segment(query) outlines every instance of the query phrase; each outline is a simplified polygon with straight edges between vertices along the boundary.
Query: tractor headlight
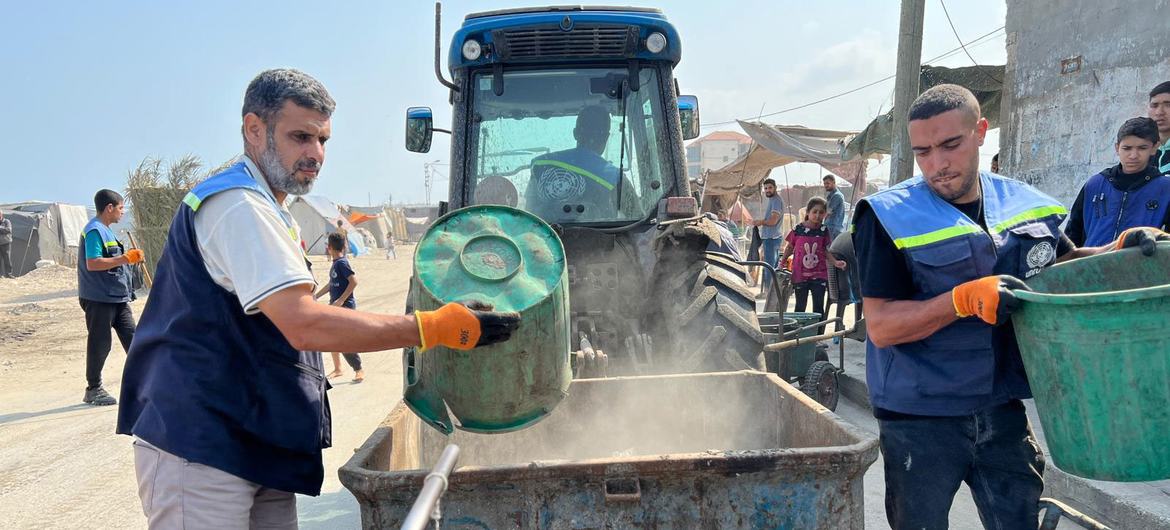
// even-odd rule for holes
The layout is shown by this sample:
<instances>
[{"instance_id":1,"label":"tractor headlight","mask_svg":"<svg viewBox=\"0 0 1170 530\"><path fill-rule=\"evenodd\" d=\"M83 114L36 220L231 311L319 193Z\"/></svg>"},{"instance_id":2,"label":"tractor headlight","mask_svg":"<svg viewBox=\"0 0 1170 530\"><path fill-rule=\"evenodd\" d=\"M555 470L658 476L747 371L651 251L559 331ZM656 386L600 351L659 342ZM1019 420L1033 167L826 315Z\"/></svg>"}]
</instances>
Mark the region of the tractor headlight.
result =
<instances>
[{"instance_id":1,"label":"tractor headlight","mask_svg":"<svg viewBox=\"0 0 1170 530\"><path fill-rule=\"evenodd\" d=\"M646 46L648 51L656 54L661 52L667 47L667 39L662 33L656 32L649 35L646 40Z\"/></svg>"},{"instance_id":2,"label":"tractor headlight","mask_svg":"<svg viewBox=\"0 0 1170 530\"><path fill-rule=\"evenodd\" d=\"M482 48L479 42L474 39L468 39L463 43L461 51L464 58L469 61L473 61L479 59L482 54Z\"/></svg>"}]
</instances>

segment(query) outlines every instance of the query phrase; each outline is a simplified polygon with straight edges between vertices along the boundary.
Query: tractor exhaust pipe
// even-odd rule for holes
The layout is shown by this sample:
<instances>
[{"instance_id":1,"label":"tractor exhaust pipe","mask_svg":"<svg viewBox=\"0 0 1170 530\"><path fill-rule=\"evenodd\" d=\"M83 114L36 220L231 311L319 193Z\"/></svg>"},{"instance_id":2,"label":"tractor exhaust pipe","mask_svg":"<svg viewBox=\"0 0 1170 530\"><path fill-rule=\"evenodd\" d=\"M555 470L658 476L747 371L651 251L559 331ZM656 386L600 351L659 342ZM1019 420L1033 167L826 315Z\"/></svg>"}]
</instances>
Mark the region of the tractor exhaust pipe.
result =
<instances>
[{"instance_id":1,"label":"tractor exhaust pipe","mask_svg":"<svg viewBox=\"0 0 1170 530\"><path fill-rule=\"evenodd\" d=\"M446 79L442 73L441 68L441 2L437 1L435 5L435 34L434 57L434 66L435 74L440 83L453 91L458 92L459 90L458 86Z\"/></svg>"}]
</instances>

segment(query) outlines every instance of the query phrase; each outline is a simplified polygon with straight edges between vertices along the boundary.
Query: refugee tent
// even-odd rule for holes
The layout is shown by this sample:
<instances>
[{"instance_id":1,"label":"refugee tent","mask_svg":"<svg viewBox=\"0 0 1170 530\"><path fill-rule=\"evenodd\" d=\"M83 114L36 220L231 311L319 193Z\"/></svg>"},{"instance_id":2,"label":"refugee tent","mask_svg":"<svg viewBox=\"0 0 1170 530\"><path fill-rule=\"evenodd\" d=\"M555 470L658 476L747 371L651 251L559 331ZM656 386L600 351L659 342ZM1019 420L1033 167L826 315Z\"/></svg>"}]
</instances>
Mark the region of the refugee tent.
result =
<instances>
[{"instance_id":1,"label":"refugee tent","mask_svg":"<svg viewBox=\"0 0 1170 530\"><path fill-rule=\"evenodd\" d=\"M843 158L845 145L856 133L844 131L813 129L801 126L782 126L751 122L739 121L739 125L754 140L751 148L744 154L722 168L706 173L703 183L703 202L705 211L725 212L738 199L752 199L757 197L760 184L774 168L795 162L816 163L838 177L862 190L867 189L865 184L868 159L881 157L877 154ZM853 204L860 196L848 197Z\"/></svg>"},{"instance_id":2,"label":"refugee tent","mask_svg":"<svg viewBox=\"0 0 1170 530\"><path fill-rule=\"evenodd\" d=\"M432 222L438 217L439 206L425 205L423 206L406 206L402 207L402 211L405 222L409 241L415 242L419 241Z\"/></svg>"},{"instance_id":3,"label":"refugee tent","mask_svg":"<svg viewBox=\"0 0 1170 530\"><path fill-rule=\"evenodd\" d=\"M296 197L290 205L289 209L301 230L301 237L307 253L313 255L326 255L327 235L337 231L337 220L342 221L342 226L348 231L349 252L353 255L361 255L366 253L367 249L362 237L348 220L341 215L341 210L330 200L322 196L305 195Z\"/></svg>"},{"instance_id":4,"label":"refugee tent","mask_svg":"<svg viewBox=\"0 0 1170 530\"><path fill-rule=\"evenodd\" d=\"M377 243L376 246L380 248L385 246L385 240L387 236L393 234L393 224L381 206L362 207L358 206L349 206L349 222L362 229L368 230Z\"/></svg>"},{"instance_id":5,"label":"refugee tent","mask_svg":"<svg viewBox=\"0 0 1170 530\"><path fill-rule=\"evenodd\" d=\"M13 231L13 241L9 251L15 275L20 276L36 268L36 263L41 260L50 260L67 267L75 266L82 229L90 218L84 206L56 203L32 201L28 202L0 205L6 219L11 220Z\"/></svg>"},{"instance_id":6,"label":"refugee tent","mask_svg":"<svg viewBox=\"0 0 1170 530\"><path fill-rule=\"evenodd\" d=\"M973 93L980 104L982 115L988 120L990 129L998 127L1005 72L1005 65L983 65L955 68L940 67L925 65L921 67L919 87L920 93L940 84L955 84L965 87ZM886 154L891 153L893 118L892 111L877 117L860 133L848 141L845 151L846 157L867 156L877 153Z\"/></svg>"}]
</instances>

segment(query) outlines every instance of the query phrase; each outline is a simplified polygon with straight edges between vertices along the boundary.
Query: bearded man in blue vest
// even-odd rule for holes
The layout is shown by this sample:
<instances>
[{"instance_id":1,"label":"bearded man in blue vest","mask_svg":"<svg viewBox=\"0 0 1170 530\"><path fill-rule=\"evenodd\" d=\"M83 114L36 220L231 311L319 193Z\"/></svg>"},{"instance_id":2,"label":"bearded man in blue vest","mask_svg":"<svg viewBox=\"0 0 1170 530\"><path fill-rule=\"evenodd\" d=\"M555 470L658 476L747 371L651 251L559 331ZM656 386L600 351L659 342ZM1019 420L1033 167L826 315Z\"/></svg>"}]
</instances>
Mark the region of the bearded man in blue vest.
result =
<instances>
[{"instance_id":1,"label":"bearded man in blue vest","mask_svg":"<svg viewBox=\"0 0 1170 530\"><path fill-rule=\"evenodd\" d=\"M608 220L613 218L617 211L618 168L602 156L610 135L611 115L606 109L596 104L583 108L578 114L573 132L577 147L536 157L531 164L531 183L527 188L525 208L550 222L561 220Z\"/></svg>"},{"instance_id":2,"label":"bearded man in blue vest","mask_svg":"<svg viewBox=\"0 0 1170 530\"><path fill-rule=\"evenodd\" d=\"M1139 245L1152 254L1154 240L1168 238L1161 230L1135 228L1107 247L1077 249L1058 228L1068 211L1056 200L1023 183L978 170L979 150L989 126L974 96L965 87L941 84L921 94L909 108L909 141L922 174L862 200L855 215L854 236L868 333L866 377L875 417L879 420L880 443L885 469L887 518L893 529L946 528L953 496L962 482L968 484L985 527L1002 529L1037 528L1044 459L1031 432L1021 399L1032 397L1008 314L1017 304L1010 291L1027 287L1019 278L1030 277L1049 265L1119 247Z\"/></svg>"},{"instance_id":3,"label":"bearded man in blue vest","mask_svg":"<svg viewBox=\"0 0 1170 530\"><path fill-rule=\"evenodd\" d=\"M84 312L87 330L86 353L86 373L87 385L82 402L96 406L108 406L118 403L102 386L102 372L112 345L112 330L116 333L125 351L129 352L135 333L135 323L129 303L136 299L131 280L130 266L142 262L145 257L140 249L126 249L109 227L120 221L124 214L124 201L122 196L113 190L103 189L95 193L94 203L97 214L83 229L78 249L78 290L79 302Z\"/></svg>"},{"instance_id":4,"label":"bearded man in blue vest","mask_svg":"<svg viewBox=\"0 0 1170 530\"><path fill-rule=\"evenodd\" d=\"M247 87L242 113L245 155L240 162L199 184L183 199L174 219L124 372L117 432L133 436L139 493L150 528L297 528L295 493L319 495L323 477L322 449L331 446L330 413L320 351L371 352L418 345L424 350L436 344L464 350L508 339L518 322L516 313L492 313L484 306L455 304L408 316L372 314L313 302L314 280L299 244L299 229L284 203L288 196L309 193L322 167L335 103L319 81L295 69L262 71Z\"/></svg>"}]
</instances>

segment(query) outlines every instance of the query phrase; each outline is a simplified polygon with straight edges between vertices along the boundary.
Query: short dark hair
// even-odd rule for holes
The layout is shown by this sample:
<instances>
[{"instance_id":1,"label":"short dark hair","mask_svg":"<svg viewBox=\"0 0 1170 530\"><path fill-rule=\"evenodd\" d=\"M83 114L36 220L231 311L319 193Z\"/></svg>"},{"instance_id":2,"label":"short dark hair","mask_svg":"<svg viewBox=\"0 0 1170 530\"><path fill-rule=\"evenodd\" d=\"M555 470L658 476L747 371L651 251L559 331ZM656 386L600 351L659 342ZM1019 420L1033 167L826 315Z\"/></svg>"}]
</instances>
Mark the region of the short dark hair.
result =
<instances>
[{"instance_id":1,"label":"short dark hair","mask_svg":"<svg viewBox=\"0 0 1170 530\"><path fill-rule=\"evenodd\" d=\"M275 121L286 100L290 100L299 106L319 112L327 117L331 116L335 109L335 103L325 87L316 79L296 69L270 69L260 73L251 81L246 90L242 111L242 117L254 112L270 128L274 127Z\"/></svg>"},{"instance_id":2,"label":"short dark hair","mask_svg":"<svg viewBox=\"0 0 1170 530\"><path fill-rule=\"evenodd\" d=\"M1159 145L1159 134L1156 122L1148 117L1135 117L1125 121L1118 131L1117 136L1118 145L1124 138L1132 136L1147 140L1155 145Z\"/></svg>"},{"instance_id":3,"label":"short dark hair","mask_svg":"<svg viewBox=\"0 0 1170 530\"><path fill-rule=\"evenodd\" d=\"M345 244L345 238L338 232L328 233L327 240L327 244L332 250L340 252L344 250Z\"/></svg>"},{"instance_id":4,"label":"short dark hair","mask_svg":"<svg viewBox=\"0 0 1170 530\"><path fill-rule=\"evenodd\" d=\"M771 185L776 188L776 181L770 177L765 179L761 182L761 186Z\"/></svg>"},{"instance_id":5,"label":"short dark hair","mask_svg":"<svg viewBox=\"0 0 1170 530\"><path fill-rule=\"evenodd\" d=\"M822 177L822 180L827 180L831 181L835 183L836 181L836 177L831 174L827 174Z\"/></svg>"},{"instance_id":6,"label":"short dark hair","mask_svg":"<svg viewBox=\"0 0 1170 530\"><path fill-rule=\"evenodd\" d=\"M999 158L999 153L996 153L992 158L992 162L998 162Z\"/></svg>"},{"instance_id":7,"label":"short dark hair","mask_svg":"<svg viewBox=\"0 0 1170 530\"><path fill-rule=\"evenodd\" d=\"M972 92L960 85L948 84L941 84L928 89L917 97L911 105L909 111L909 121L925 120L949 111L958 109L967 111L976 121L980 117L981 111L979 103Z\"/></svg>"},{"instance_id":8,"label":"short dark hair","mask_svg":"<svg viewBox=\"0 0 1170 530\"><path fill-rule=\"evenodd\" d=\"M118 193L112 190L106 189L101 189L94 195L94 203L97 213L100 214L111 204L115 206L122 204L124 201L123 197Z\"/></svg>"},{"instance_id":9,"label":"short dark hair","mask_svg":"<svg viewBox=\"0 0 1170 530\"><path fill-rule=\"evenodd\" d=\"M1152 99L1156 96L1162 94L1170 94L1170 81L1165 81L1157 85L1151 90L1149 94L1149 98Z\"/></svg>"},{"instance_id":10,"label":"short dark hair","mask_svg":"<svg viewBox=\"0 0 1170 530\"><path fill-rule=\"evenodd\" d=\"M343 223L342 220L338 219L336 223L338 227L342 227Z\"/></svg>"}]
</instances>

